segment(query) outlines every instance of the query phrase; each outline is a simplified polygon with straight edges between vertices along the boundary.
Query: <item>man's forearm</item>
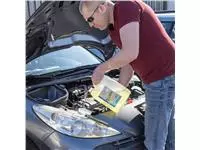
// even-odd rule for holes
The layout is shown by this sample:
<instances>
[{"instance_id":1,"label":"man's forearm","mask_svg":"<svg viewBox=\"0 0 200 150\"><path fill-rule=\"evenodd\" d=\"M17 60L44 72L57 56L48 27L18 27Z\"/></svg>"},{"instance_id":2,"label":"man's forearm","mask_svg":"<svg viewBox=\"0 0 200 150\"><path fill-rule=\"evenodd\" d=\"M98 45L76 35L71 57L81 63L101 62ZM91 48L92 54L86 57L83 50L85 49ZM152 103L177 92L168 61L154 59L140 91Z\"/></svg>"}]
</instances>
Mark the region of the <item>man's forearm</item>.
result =
<instances>
[{"instance_id":1,"label":"man's forearm","mask_svg":"<svg viewBox=\"0 0 200 150\"><path fill-rule=\"evenodd\" d=\"M127 87L130 80L131 79L134 72L130 64L127 65L121 68L120 73L119 83L120 83L126 87Z\"/></svg>"},{"instance_id":2,"label":"man's forearm","mask_svg":"<svg viewBox=\"0 0 200 150\"><path fill-rule=\"evenodd\" d=\"M127 51L122 50L120 51L113 57L108 60L102 64L101 65L102 69L103 67L104 72L106 72L114 69L118 69L123 67L127 65L132 61L136 59L136 56L135 56L131 54Z\"/></svg>"}]
</instances>

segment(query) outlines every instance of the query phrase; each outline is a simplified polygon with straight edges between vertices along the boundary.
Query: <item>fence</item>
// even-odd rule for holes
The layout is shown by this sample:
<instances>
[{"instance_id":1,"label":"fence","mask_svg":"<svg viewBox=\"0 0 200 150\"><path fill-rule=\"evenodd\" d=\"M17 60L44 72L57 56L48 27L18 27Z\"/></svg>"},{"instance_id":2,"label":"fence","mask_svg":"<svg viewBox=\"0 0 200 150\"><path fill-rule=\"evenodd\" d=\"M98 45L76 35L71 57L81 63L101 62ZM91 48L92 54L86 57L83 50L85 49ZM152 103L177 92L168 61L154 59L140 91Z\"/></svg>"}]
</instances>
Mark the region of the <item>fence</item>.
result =
<instances>
[{"instance_id":1,"label":"fence","mask_svg":"<svg viewBox=\"0 0 200 150\"><path fill-rule=\"evenodd\" d=\"M175 9L174 4L174 0L163 0L157 1L159 0L144 0L144 2L151 6L155 11L171 10L174 10ZM26 21L35 11L45 0L40 0L42 1L26 1Z\"/></svg>"}]
</instances>

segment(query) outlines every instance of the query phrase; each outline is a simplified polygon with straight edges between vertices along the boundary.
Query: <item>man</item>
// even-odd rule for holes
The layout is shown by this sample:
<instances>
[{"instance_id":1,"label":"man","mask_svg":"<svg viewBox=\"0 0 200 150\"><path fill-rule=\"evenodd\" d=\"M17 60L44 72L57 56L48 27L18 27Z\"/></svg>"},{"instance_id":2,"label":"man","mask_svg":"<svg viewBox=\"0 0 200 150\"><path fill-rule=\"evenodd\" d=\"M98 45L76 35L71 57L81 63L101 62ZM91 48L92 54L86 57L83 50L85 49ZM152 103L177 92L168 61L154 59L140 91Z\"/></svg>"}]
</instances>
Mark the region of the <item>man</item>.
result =
<instances>
[{"instance_id":1,"label":"man","mask_svg":"<svg viewBox=\"0 0 200 150\"><path fill-rule=\"evenodd\" d=\"M81 1L79 7L80 12L84 18L89 24L92 27L102 30L108 28L108 31L113 41L121 50L114 56L96 68L93 73L92 78L93 84L98 84L102 79L105 72L115 69L120 68L120 75L119 82L124 85L127 86L133 74L133 69L140 77L144 84L146 100L147 105L145 115L145 145L148 150L174 150L174 103L175 85L174 81L175 79L175 46L157 17L151 8L143 2L139 0L121 1L117 1L115 4L109 0L105 0L103 1Z\"/></svg>"}]
</instances>

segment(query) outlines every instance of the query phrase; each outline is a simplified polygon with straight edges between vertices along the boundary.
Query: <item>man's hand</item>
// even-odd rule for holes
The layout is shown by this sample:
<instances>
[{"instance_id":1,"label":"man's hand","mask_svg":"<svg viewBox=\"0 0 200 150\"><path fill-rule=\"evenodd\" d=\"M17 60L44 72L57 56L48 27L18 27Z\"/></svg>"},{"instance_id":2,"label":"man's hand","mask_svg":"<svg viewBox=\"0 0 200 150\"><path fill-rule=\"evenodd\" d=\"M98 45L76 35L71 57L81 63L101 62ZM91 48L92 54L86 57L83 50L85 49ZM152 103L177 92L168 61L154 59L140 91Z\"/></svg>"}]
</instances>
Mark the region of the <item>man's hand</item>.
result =
<instances>
[{"instance_id":1,"label":"man's hand","mask_svg":"<svg viewBox=\"0 0 200 150\"><path fill-rule=\"evenodd\" d=\"M119 82L120 83L126 87L128 86L129 82L131 79L134 73L134 72L130 64L129 64L125 66L120 69L120 73Z\"/></svg>"},{"instance_id":2,"label":"man's hand","mask_svg":"<svg viewBox=\"0 0 200 150\"><path fill-rule=\"evenodd\" d=\"M106 71L104 65L105 64L102 64L100 65L95 69L93 73L92 78L93 85L96 85L100 83L103 78Z\"/></svg>"}]
</instances>

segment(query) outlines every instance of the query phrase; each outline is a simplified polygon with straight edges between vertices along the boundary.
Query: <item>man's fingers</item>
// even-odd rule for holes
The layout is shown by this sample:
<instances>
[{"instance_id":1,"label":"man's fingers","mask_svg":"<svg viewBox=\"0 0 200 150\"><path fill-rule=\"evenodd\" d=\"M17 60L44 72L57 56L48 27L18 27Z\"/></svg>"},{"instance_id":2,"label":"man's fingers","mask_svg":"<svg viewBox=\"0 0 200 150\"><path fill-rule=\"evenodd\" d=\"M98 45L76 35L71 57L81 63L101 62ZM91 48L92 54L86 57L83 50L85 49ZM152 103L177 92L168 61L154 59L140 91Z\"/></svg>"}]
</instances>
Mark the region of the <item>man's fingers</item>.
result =
<instances>
[{"instance_id":1,"label":"man's fingers","mask_svg":"<svg viewBox=\"0 0 200 150\"><path fill-rule=\"evenodd\" d=\"M104 74L104 72L103 72L97 67L94 71L92 77L93 86L94 85L96 85L100 83L103 78Z\"/></svg>"},{"instance_id":2,"label":"man's fingers","mask_svg":"<svg viewBox=\"0 0 200 150\"><path fill-rule=\"evenodd\" d=\"M99 84L101 80L101 76L96 74L93 74L92 79L93 84L95 85Z\"/></svg>"},{"instance_id":3,"label":"man's fingers","mask_svg":"<svg viewBox=\"0 0 200 150\"><path fill-rule=\"evenodd\" d=\"M94 85L96 85L100 83L100 79L96 78L92 78L92 81Z\"/></svg>"}]
</instances>

